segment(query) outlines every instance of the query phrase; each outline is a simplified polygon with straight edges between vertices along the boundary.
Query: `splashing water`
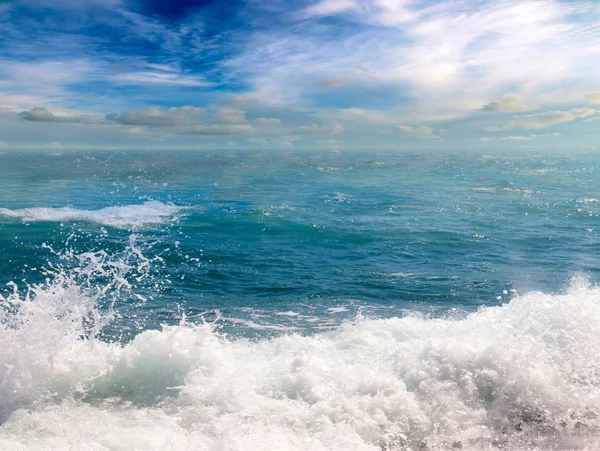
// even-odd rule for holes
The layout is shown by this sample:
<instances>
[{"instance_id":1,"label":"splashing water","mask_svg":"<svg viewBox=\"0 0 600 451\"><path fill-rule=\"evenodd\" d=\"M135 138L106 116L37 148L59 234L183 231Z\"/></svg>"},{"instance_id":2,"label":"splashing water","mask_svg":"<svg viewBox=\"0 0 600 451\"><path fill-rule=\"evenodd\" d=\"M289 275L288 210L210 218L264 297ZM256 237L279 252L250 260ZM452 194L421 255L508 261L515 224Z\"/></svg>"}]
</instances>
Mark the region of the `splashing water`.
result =
<instances>
[{"instance_id":1,"label":"splashing water","mask_svg":"<svg viewBox=\"0 0 600 451\"><path fill-rule=\"evenodd\" d=\"M597 155L448 155L365 152L355 155L231 152L223 150L202 152L89 153L76 152L49 159L38 153L13 152L1 158L0 220L1 266L4 277L0 313L0 451L67 450L333 450L406 451L428 450L595 451L600 449L600 288L571 274L584 274L594 282L600 273L597 255L599 166Z\"/></svg>"},{"instance_id":2,"label":"splashing water","mask_svg":"<svg viewBox=\"0 0 600 451\"><path fill-rule=\"evenodd\" d=\"M9 283L13 293L0 298L0 342L5 344L0 351L0 399L0 420L4 419L17 407L28 404L49 393L48 381L64 371L68 372L71 363L60 360L64 352L83 352L79 348L83 347L87 349L100 343L98 338L102 331L117 316L114 307L123 292L131 289L128 277L138 282L148 277L151 260L145 257L136 245L136 234L131 234L129 244L123 252L110 257L105 251L89 252L77 254L70 250L61 253L44 244L63 264L55 265L51 263L42 271L46 277L43 284L26 285L24 295L14 281Z\"/></svg>"},{"instance_id":3,"label":"splashing water","mask_svg":"<svg viewBox=\"0 0 600 451\"><path fill-rule=\"evenodd\" d=\"M28 287L24 293L13 282L12 293L1 299L3 308L0 319L0 449L73 449L122 450L129 449L362 450L457 449L576 450L597 449L600 445L600 368L597 361L600 339L600 289L575 279L569 291L560 295L533 293L516 297L504 306L485 308L462 319L434 319L416 316L378 320L358 319L333 331L309 336L288 335L262 340L232 339L217 332L213 325L186 323L142 332L129 343L103 341L100 331L118 315L119 299L132 286L128 280L146 277L151 260L144 257L133 234L125 251L112 257L103 252L61 253L61 260L78 263L71 269L51 265L45 283Z\"/></svg>"},{"instance_id":4,"label":"splashing water","mask_svg":"<svg viewBox=\"0 0 600 451\"><path fill-rule=\"evenodd\" d=\"M79 221L95 223L128 230L135 229L148 225L154 225L164 223L170 220L175 220L177 216L184 208L170 204L166 204L155 201L149 201L139 205L135 205L108 207L97 210L83 210L70 207L54 208L41 207L12 210L5 208L0 208L0 216L19 218L26 222L46 222Z\"/></svg>"}]
</instances>

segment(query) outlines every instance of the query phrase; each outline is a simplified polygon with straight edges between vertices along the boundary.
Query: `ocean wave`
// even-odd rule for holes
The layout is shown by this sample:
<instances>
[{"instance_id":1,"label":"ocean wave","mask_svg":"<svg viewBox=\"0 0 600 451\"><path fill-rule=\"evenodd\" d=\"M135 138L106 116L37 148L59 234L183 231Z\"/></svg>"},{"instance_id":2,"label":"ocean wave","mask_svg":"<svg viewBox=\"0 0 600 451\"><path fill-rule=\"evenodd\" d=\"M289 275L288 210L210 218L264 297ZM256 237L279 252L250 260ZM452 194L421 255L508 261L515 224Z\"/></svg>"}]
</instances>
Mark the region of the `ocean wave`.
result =
<instances>
[{"instance_id":1,"label":"ocean wave","mask_svg":"<svg viewBox=\"0 0 600 451\"><path fill-rule=\"evenodd\" d=\"M336 450L487 450L583 450L600 448L600 289L577 279L565 294L531 293L516 297L503 306L486 308L458 320L409 316L387 319L358 319L328 332L307 336L288 334L264 340L233 339L219 333L215 325L183 323L141 333L129 343L110 343L99 339L98 329L111 318L96 307L108 290L89 281L95 272L110 280L107 268L114 272L111 290L127 288L123 266L96 254L84 254L76 272L58 271L42 286L29 287L25 295L13 284L14 291L0 300L0 423L0 449L20 450L119 449ZM129 246L131 259L139 255L133 239Z\"/></svg>"},{"instance_id":2,"label":"ocean wave","mask_svg":"<svg viewBox=\"0 0 600 451\"><path fill-rule=\"evenodd\" d=\"M173 218L184 209L172 204L155 201L150 201L136 205L116 206L108 207L97 210L82 210L70 207L53 208L45 207L38 207L10 210L12 209L0 208L0 216L12 218L19 218L26 222L89 222L124 229L134 229L150 225L162 224Z\"/></svg>"},{"instance_id":3,"label":"ocean wave","mask_svg":"<svg viewBox=\"0 0 600 451\"><path fill-rule=\"evenodd\" d=\"M479 192L496 193L513 193L532 194L537 193L531 190L510 187L504 186L500 186L498 187L475 187L471 190Z\"/></svg>"}]
</instances>

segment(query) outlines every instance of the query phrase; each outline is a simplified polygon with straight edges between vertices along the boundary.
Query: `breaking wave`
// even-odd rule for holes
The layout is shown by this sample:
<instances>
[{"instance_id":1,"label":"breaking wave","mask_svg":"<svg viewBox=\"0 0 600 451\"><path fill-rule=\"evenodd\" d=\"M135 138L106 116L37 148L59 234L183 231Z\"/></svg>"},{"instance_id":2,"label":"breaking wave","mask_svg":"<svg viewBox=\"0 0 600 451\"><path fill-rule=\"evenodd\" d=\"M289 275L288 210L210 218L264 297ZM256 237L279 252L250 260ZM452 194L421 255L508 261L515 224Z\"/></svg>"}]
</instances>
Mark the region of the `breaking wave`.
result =
<instances>
[{"instance_id":1,"label":"breaking wave","mask_svg":"<svg viewBox=\"0 0 600 451\"><path fill-rule=\"evenodd\" d=\"M116 206L108 207L97 210L82 210L70 207L53 208L45 207L38 207L10 210L12 209L0 208L0 216L21 219L25 222L75 222L79 221L95 223L112 227L124 229L134 229L145 226L164 223L176 217L184 208L156 201L149 201L138 205Z\"/></svg>"},{"instance_id":2,"label":"breaking wave","mask_svg":"<svg viewBox=\"0 0 600 451\"><path fill-rule=\"evenodd\" d=\"M76 264L70 269L50 267L44 284L21 287L11 282L9 292L0 301L0 450L140 449L249 450L492 450L599 450L600 446L600 289L577 279L564 294L531 293L516 297L503 306L485 308L459 320L408 316L389 319L357 319L329 332L307 336L289 334L263 340L233 339L219 332L215 324L194 324L184 318L179 325L144 331L127 344L102 339L102 330L117 314L122 293L133 289L127 280L144 278L149 264L132 237L126 249L116 257L100 252L63 256Z\"/></svg>"}]
</instances>

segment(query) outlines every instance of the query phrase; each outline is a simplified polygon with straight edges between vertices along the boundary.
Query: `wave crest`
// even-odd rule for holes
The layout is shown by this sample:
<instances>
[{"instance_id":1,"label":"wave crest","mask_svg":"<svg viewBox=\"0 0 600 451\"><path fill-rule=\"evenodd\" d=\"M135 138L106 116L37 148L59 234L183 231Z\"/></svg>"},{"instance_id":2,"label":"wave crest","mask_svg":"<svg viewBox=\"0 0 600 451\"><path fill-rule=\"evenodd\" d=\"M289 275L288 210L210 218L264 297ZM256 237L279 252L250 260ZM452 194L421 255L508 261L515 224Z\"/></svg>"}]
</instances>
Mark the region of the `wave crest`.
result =
<instances>
[{"instance_id":1,"label":"wave crest","mask_svg":"<svg viewBox=\"0 0 600 451\"><path fill-rule=\"evenodd\" d=\"M123 268L138 267L87 256L76 273L57 272L44 286L35 287L23 296L16 290L2 300L4 308L0 323L1 414L0 445L7 449L81 449L93 441L99 449L117 449L123 442L130 448L160 450L175 444L183 449L374 450L517 449L530 450L596 449L600 444L600 367L596 356L600 353L600 289L576 280L570 290L562 295L532 293L512 299L507 305L483 309L463 319L433 319L416 316L377 320L360 319L330 332L308 336L291 334L264 340L229 339L207 324L182 324L143 332L127 345L101 341L97 329L111 319L111 312L97 308L107 292L118 293L127 274ZM106 268L111 268L111 291L88 283L95 273L107 277ZM138 257L134 239L126 256Z\"/></svg>"},{"instance_id":2,"label":"wave crest","mask_svg":"<svg viewBox=\"0 0 600 451\"><path fill-rule=\"evenodd\" d=\"M144 226L161 224L173 219L182 211L184 207L179 207L169 203L163 203L156 201L149 201L139 205L117 206L108 207L97 210L82 210L69 207L54 208L46 207L38 207L10 210L12 209L0 208L0 216L12 218L19 218L26 222L75 222L79 221L95 223L112 227L124 229L136 229Z\"/></svg>"}]
</instances>

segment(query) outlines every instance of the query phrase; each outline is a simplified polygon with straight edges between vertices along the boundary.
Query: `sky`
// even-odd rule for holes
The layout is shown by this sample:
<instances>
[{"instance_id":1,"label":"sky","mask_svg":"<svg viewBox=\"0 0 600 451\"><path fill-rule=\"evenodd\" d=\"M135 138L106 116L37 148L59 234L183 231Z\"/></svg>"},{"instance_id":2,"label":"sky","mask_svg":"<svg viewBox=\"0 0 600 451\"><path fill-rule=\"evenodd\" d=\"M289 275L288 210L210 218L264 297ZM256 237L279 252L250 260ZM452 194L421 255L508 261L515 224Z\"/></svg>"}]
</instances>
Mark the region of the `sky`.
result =
<instances>
[{"instance_id":1,"label":"sky","mask_svg":"<svg viewBox=\"0 0 600 451\"><path fill-rule=\"evenodd\" d=\"M427 149L600 148L600 3L596 0L59 0L5 0L0 3L0 148L220 148Z\"/></svg>"}]
</instances>

